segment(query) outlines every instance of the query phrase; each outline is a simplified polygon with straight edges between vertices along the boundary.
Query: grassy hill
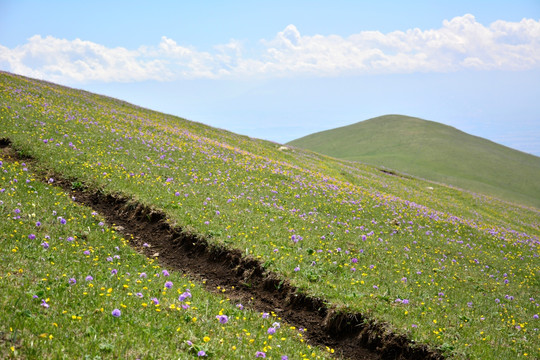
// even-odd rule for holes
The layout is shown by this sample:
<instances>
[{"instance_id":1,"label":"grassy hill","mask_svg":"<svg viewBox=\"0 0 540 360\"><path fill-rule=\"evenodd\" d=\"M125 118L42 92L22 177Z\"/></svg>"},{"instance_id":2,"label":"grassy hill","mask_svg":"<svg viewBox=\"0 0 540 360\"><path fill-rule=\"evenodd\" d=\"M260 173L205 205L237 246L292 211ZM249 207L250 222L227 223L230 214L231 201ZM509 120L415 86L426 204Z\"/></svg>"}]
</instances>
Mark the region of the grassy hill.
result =
<instances>
[{"instance_id":1,"label":"grassy hill","mask_svg":"<svg viewBox=\"0 0 540 360\"><path fill-rule=\"evenodd\" d=\"M399 115L386 115L346 126L309 135L290 142L289 144L338 158L356 161L392 169L415 176L452 185L480 193L496 196L511 201L534 206L540 208L540 158L495 143L485 139L467 134L452 127L438 123L417 118Z\"/></svg>"},{"instance_id":2,"label":"grassy hill","mask_svg":"<svg viewBox=\"0 0 540 360\"><path fill-rule=\"evenodd\" d=\"M370 166L243 136L87 92L0 72L0 325L0 358L153 358L168 359L206 357L236 359L262 357L276 359L327 358L341 354L332 345L317 347L305 342L317 328L327 329L323 339L340 330L347 348L354 343L373 344L392 333L411 346L410 360L425 346L451 359L540 358L540 240L540 214L537 210L425 180L396 176ZM204 262L202 243L215 250L212 257L241 278L235 283L212 282L196 265ZM169 235L155 240L151 231L132 236L99 211L114 212L121 198L125 204L117 212L132 222L140 218ZM308 309L324 318L293 327L284 309L309 298ZM268 291L280 303L264 310L253 308L259 289ZM194 272L174 266L182 252L194 257ZM86 196L96 203L103 197L109 202L94 211L73 201ZM398 341L388 342L386 358L398 357ZM240 302L233 297L241 289L251 295Z\"/></svg>"}]
</instances>

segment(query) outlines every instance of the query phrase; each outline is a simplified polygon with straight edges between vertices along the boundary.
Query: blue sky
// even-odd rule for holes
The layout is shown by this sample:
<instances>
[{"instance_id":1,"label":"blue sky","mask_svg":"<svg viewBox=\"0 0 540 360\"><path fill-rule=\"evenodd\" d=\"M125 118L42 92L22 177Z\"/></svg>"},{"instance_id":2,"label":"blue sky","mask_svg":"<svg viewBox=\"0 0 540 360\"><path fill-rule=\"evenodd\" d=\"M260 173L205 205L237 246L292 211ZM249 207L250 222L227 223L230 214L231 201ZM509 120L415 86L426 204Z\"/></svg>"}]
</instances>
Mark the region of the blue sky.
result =
<instances>
[{"instance_id":1,"label":"blue sky","mask_svg":"<svg viewBox=\"0 0 540 360\"><path fill-rule=\"evenodd\" d=\"M433 120L540 157L540 1L257 1L50 1L0 0L0 69L120 98L136 104L251 136L283 143L314 132L346 125L384 114L397 113Z\"/></svg>"}]
</instances>

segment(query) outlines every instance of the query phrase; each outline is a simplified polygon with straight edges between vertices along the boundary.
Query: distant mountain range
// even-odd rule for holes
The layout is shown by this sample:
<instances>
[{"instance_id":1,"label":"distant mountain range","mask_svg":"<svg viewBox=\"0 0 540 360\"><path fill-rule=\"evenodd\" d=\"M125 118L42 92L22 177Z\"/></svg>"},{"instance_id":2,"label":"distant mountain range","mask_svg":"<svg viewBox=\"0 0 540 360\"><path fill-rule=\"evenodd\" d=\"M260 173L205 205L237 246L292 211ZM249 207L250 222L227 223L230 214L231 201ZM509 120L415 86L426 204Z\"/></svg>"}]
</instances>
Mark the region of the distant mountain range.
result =
<instances>
[{"instance_id":1,"label":"distant mountain range","mask_svg":"<svg viewBox=\"0 0 540 360\"><path fill-rule=\"evenodd\" d=\"M482 138L465 133L455 128L435 122L413 117L398 115L385 115L342 127L316 133L291 141L288 145L310 150L337 158L361 162L462 188L468 190L501 198L506 200L540 208L540 157L518 151Z\"/></svg>"}]
</instances>

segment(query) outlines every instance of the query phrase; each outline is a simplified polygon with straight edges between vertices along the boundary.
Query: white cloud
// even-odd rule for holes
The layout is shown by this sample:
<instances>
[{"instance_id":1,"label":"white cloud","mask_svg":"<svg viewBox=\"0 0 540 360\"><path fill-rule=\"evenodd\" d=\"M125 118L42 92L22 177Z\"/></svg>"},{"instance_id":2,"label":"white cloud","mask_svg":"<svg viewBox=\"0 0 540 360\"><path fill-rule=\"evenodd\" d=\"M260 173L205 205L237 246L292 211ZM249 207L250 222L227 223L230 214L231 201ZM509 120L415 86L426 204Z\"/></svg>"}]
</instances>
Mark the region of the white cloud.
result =
<instances>
[{"instance_id":1,"label":"white cloud","mask_svg":"<svg viewBox=\"0 0 540 360\"><path fill-rule=\"evenodd\" d=\"M355 74L429 72L450 72L464 69L487 70L522 70L540 67L540 21L525 19L519 22L510 22L499 20L487 26L478 23L472 15L469 14L444 21L441 28L424 30L418 28L384 34L377 31L365 31L345 37L334 35L302 35L294 25L289 25L270 40L260 40L261 49L246 49L244 44L234 40L227 44L215 45L213 52L202 52L195 48L178 45L174 40L163 36L158 46L142 46L135 50L120 47L110 48L89 41L60 39L49 36L44 38L38 35L32 37L24 44L11 49L0 45L0 66L6 70L25 75L61 82L108 81L122 82L148 80L168 81L183 78L208 78L257 76L261 77L280 76L335 76Z\"/></svg>"},{"instance_id":2,"label":"white cloud","mask_svg":"<svg viewBox=\"0 0 540 360\"><path fill-rule=\"evenodd\" d=\"M166 65L161 58L144 58L140 51L121 48L110 48L91 42L78 39L73 40L59 39L49 36L43 38L37 35L30 38L26 44L10 49L3 48L0 57L0 64L8 63L10 71L21 74L57 81L69 80L77 82L90 81L116 81L120 82L127 81L153 79L162 80L168 72Z\"/></svg>"},{"instance_id":3,"label":"white cloud","mask_svg":"<svg viewBox=\"0 0 540 360\"><path fill-rule=\"evenodd\" d=\"M540 66L540 21L525 19L517 23L498 21L487 27L477 22L470 14L443 22L441 29L431 30L412 29L405 31L397 31L386 34L375 31L364 31L345 38L338 36L301 36L294 26L290 25L274 39L267 43L265 66L282 73L295 72L304 72L330 75L348 73L394 73L436 71L445 72L468 68L490 70L496 69L507 70L518 70L534 68Z\"/></svg>"}]
</instances>

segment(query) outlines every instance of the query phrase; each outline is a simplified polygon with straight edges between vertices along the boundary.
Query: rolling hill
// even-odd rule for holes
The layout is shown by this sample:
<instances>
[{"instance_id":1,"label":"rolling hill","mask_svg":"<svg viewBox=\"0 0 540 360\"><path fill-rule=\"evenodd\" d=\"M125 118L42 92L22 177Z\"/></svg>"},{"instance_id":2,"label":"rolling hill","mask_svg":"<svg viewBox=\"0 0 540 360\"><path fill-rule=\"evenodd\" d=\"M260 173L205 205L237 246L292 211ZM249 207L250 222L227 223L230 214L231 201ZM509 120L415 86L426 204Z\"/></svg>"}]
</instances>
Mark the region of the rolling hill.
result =
<instances>
[{"instance_id":1,"label":"rolling hill","mask_svg":"<svg viewBox=\"0 0 540 360\"><path fill-rule=\"evenodd\" d=\"M475 192L496 196L506 200L534 206L540 209L540 158L498 144L482 138L470 135L452 127L435 122L401 115L386 115L346 126L316 133L292 141L287 144L338 158L355 161L396 170L400 172L442 183L448 184Z\"/></svg>"},{"instance_id":2,"label":"rolling hill","mask_svg":"<svg viewBox=\"0 0 540 360\"><path fill-rule=\"evenodd\" d=\"M0 358L121 358L170 359L204 357L216 359L343 359L497 359L540 358L540 302L537 295L540 282L540 211L422 179L392 174L372 166L243 136L106 97L0 71Z\"/></svg>"}]
</instances>

